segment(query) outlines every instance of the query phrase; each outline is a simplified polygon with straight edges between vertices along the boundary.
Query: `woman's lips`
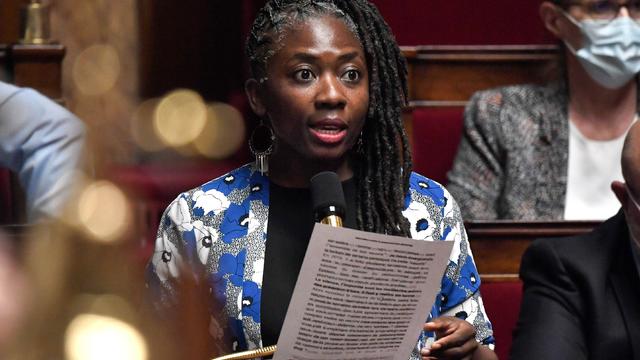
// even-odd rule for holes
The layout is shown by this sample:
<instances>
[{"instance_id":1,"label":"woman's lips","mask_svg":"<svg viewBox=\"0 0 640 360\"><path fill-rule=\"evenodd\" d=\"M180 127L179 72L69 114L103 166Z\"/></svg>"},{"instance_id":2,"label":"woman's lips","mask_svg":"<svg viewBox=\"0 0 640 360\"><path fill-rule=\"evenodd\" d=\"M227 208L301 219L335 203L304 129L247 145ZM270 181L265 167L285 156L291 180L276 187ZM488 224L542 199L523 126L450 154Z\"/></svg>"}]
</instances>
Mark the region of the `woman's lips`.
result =
<instances>
[{"instance_id":1,"label":"woman's lips","mask_svg":"<svg viewBox=\"0 0 640 360\"><path fill-rule=\"evenodd\" d=\"M340 142L346 137L347 133L346 129L329 129L315 128L311 128L311 134L318 140L323 143L330 144L334 144Z\"/></svg>"},{"instance_id":2,"label":"woman's lips","mask_svg":"<svg viewBox=\"0 0 640 360\"><path fill-rule=\"evenodd\" d=\"M344 140L347 135L347 127L345 123L340 120L331 119L333 120L326 120L315 123L310 126L310 131L313 137L317 140L322 143L329 144L335 144L340 142Z\"/></svg>"}]
</instances>

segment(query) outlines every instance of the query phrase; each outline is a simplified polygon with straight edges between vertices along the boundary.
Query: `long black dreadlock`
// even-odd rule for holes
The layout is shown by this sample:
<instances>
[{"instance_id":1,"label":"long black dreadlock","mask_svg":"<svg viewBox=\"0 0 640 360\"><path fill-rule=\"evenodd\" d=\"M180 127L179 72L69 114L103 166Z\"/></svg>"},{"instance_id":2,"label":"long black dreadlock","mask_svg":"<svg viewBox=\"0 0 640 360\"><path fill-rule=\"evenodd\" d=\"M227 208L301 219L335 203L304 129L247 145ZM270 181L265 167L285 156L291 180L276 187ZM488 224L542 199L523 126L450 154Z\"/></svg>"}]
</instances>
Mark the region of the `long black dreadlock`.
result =
<instances>
[{"instance_id":1,"label":"long black dreadlock","mask_svg":"<svg viewBox=\"0 0 640 360\"><path fill-rule=\"evenodd\" d=\"M287 30L299 22L312 16L331 15L343 20L359 39L363 45L369 72L369 108L362 135L363 139L361 160L354 163L358 187L357 202L357 227L365 231L410 236L409 224L402 214L404 199L409 187L409 178L412 168L411 156L401 117L402 107L406 105L407 91L407 75L406 62L390 29L375 6L366 0L270 0L259 12L247 41L246 50L253 77L258 80L265 79L268 59L278 51Z\"/></svg>"}]
</instances>

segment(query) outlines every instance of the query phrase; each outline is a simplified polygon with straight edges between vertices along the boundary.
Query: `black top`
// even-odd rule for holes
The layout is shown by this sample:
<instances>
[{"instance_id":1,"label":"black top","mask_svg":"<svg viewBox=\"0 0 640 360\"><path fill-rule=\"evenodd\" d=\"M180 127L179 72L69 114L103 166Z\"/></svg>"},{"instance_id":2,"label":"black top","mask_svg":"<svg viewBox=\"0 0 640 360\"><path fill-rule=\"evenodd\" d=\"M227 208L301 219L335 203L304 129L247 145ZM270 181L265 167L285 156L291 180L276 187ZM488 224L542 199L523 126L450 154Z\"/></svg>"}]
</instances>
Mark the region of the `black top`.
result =
<instances>
[{"instance_id":1,"label":"black top","mask_svg":"<svg viewBox=\"0 0 640 360\"><path fill-rule=\"evenodd\" d=\"M295 285L315 222L311 202L311 194L308 188L285 188L270 182L269 211L261 301L261 330L263 346L276 345ZM343 219L343 226L356 229L356 189L355 180L351 179L342 183L347 206L345 219Z\"/></svg>"}]
</instances>

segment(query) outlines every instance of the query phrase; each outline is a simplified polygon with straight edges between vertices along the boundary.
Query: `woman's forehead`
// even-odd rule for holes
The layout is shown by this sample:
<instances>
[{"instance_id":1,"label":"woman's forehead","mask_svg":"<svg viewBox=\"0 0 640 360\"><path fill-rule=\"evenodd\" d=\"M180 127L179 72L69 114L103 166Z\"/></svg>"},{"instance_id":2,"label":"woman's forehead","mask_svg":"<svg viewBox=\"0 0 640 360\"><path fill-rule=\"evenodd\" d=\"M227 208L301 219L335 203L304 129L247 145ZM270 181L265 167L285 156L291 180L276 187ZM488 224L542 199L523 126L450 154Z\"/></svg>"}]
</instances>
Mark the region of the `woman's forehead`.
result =
<instances>
[{"instance_id":1,"label":"woman's forehead","mask_svg":"<svg viewBox=\"0 0 640 360\"><path fill-rule=\"evenodd\" d=\"M366 57L364 49L358 37L352 33L348 26L342 19L327 15L319 17L309 18L289 28L287 32L279 37L278 42L271 45L270 54L264 60L264 76L268 77L268 73L274 72L276 68L285 67L292 62L314 62L318 61L342 63L359 59L366 63ZM348 59L343 57L356 53Z\"/></svg>"},{"instance_id":2,"label":"woman's forehead","mask_svg":"<svg viewBox=\"0 0 640 360\"><path fill-rule=\"evenodd\" d=\"M316 51L321 51L325 49L347 48L352 49L362 49L362 45L358 37L352 32L344 21L330 15L326 16L311 18L305 20L290 28L287 33L280 40L280 51L295 48L312 48Z\"/></svg>"}]
</instances>

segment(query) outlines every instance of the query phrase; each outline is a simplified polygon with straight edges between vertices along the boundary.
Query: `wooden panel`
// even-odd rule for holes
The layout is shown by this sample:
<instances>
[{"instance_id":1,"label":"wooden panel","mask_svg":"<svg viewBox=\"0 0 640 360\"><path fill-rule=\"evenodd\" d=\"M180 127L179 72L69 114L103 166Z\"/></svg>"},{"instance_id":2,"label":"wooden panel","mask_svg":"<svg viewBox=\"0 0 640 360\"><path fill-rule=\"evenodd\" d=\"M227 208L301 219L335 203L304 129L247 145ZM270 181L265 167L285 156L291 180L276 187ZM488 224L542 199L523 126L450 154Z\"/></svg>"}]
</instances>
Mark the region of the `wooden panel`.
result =
<instances>
[{"instance_id":1,"label":"wooden panel","mask_svg":"<svg viewBox=\"0 0 640 360\"><path fill-rule=\"evenodd\" d=\"M14 221L14 214L13 207L14 201L12 181L12 174L8 169L0 168L0 224L5 224L10 223Z\"/></svg>"},{"instance_id":2,"label":"wooden panel","mask_svg":"<svg viewBox=\"0 0 640 360\"><path fill-rule=\"evenodd\" d=\"M0 44L0 81L10 82L11 78L11 71L9 59L9 53L8 55L9 47L5 44Z\"/></svg>"},{"instance_id":3,"label":"wooden panel","mask_svg":"<svg viewBox=\"0 0 640 360\"><path fill-rule=\"evenodd\" d=\"M231 93L243 87L243 53L244 39L242 35L242 27L243 1L212 1L192 0L170 1L139 0L138 5L140 44L139 70L140 74L140 97L145 98L161 96L167 92L176 88L187 88L195 90L208 100L227 101Z\"/></svg>"},{"instance_id":4,"label":"wooden panel","mask_svg":"<svg viewBox=\"0 0 640 360\"><path fill-rule=\"evenodd\" d=\"M492 221L476 221L465 223L468 236L476 265L483 281L511 281L517 279L522 255L530 243L537 238L562 237L582 234L590 231L601 223L597 221L572 221L538 222Z\"/></svg>"},{"instance_id":5,"label":"wooden panel","mask_svg":"<svg viewBox=\"0 0 640 360\"><path fill-rule=\"evenodd\" d=\"M547 72L554 66L557 55L557 47L548 45L535 45L530 46L429 46L407 47L402 48L403 53L407 59L409 70L409 97L411 106L460 106L465 104L468 99L475 91L503 85L532 82L539 83L548 80Z\"/></svg>"},{"instance_id":6,"label":"wooden panel","mask_svg":"<svg viewBox=\"0 0 640 360\"><path fill-rule=\"evenodd\" d=\"M20 36L20 9L24 6L29 3L29 0L0 0L0 43L16 43Z\"/></svg>"},{"instance_id":7,"label":"wooden panel","mask_svg":"<svg viewBox=\"0 0 640 360\"><path fill-rule=\"evenodd\" d=\"M65 52L64 46L57 44L49 44L47 45L14 45L10 47L10 55L13 68L13 83L18 86L29 87L36 89L45 95L58 101L62 101L62 90L61 86L62 80L61 65Z\"/></svg>"}]
</instances>

